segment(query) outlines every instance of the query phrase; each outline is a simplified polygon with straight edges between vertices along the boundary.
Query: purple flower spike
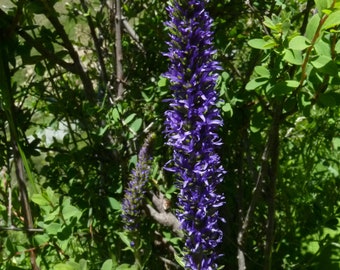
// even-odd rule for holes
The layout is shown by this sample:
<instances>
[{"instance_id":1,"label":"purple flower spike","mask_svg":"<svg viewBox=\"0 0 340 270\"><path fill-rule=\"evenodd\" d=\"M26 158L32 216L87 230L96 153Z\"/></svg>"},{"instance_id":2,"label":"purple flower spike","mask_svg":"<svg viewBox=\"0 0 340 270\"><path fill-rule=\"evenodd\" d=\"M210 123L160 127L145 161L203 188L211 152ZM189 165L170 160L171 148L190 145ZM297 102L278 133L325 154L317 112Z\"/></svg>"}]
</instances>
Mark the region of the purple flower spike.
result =
<instances>
[{"instance_id":1,"label":"purple flower spike","mask_svg":"<svg viewBox=\"0 0 340 270\"><path fill-rule=\"evenodd\" d=\"M149 178L150 170L150 162L148 151L151 142L156 135L152 132L146 139L139 153L136 168L132 171L131 178L125 191L124 198L122 204L122 217L124 224L124 229L131 232L137 232L140 222L143 203L145 199L146 187L147 182Z\"/></svg>"},{"instance_id":2,"label":"purple flower spike","mask_svg":"<svg viewBox=\"0 0 340 270\"><path fill-rule=\"evenodd\" d=\"M216 186L222 182L225 173L216 150L221 145L221 141L216 131L223 123L217 106L218 96L214 89L218 75L216 71L220 69L219 64L212 59L215 52L212 46L212 20L205 9L205 0L173 0L167 10L171 18L166 24L170 32L169 50L164 55L170 59L170 66L168 71L165 75L170 81L172 94L172 98L168 100L170 108L166 113L165 130L168 145L173 148L173 158L166 164L166 169L176 174L179 191L179 204L180 209L177 214L186 235L185 250L186 269L198 269L205 270L217 268L216 260L219 256L214 250L222 240L223 233L218 227L218 220L223 220L219 216L218 210L224 203L224 196L216 193Z\"/></svg>"}]
</instances>

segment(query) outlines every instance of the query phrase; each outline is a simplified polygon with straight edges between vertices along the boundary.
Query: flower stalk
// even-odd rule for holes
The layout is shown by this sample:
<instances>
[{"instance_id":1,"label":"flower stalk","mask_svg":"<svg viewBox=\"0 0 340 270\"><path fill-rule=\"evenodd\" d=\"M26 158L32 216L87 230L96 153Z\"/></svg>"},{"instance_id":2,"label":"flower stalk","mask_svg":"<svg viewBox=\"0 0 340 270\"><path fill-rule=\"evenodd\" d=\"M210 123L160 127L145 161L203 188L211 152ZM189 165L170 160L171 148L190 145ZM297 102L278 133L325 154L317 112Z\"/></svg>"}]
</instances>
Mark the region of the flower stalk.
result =
<instances>
[{"instance_id":1,"label":"flower stalk","mask_svg":"<svg viewBox=\"0 0 340 270\"><path fill-rule=\"evenodd\" d=\"M131 174L131 178L125 191L124 198L122 202L122 220L124 224L124 229L128 234L130 242L130 246L134 254L135 260L135 265L138 269L142 269L141 254L140 255L141 242L139 230L142 219L142 210L145 203L145 195L147 191L147 183L149 179L150 171L150 160L148 151L150 147L151 142L154 138L156 134L152 133L146 139L138 155L137 163L135 168Z\"/></svg>"},{"instance_id":2,"label":"flower stalk","mask_svg":"<svg viewBox=\"0 0 340 270\"><path fill-rule=\"evenodd\" d=\"M217 107L218 97L215 87L220 67L213 57L216 52L212 45L212 20L205 8L205 1L199 0L172 0L167 10L171 19L165 23L169 30L170 41L168 42L169 50L164 55L170 59L169 71L163 76L169 78L172 97L168 100L170 109L166 111L165 130L167 144L173 149L173 156L166 166L166 169L175 173L179 190L178 201L179 210L177 214L185 234L185 260L187 269L217 269L216 260L219 256L215 249L222 240L223 233L218 227L218 221L223 220L219 215L219 209L224 203L224 196L217 193L217 185L223 181L224 170L220 162L220 158L216 151L222 143L216 131L222 124L220 113Z\"/></svg>"}]
</instances>

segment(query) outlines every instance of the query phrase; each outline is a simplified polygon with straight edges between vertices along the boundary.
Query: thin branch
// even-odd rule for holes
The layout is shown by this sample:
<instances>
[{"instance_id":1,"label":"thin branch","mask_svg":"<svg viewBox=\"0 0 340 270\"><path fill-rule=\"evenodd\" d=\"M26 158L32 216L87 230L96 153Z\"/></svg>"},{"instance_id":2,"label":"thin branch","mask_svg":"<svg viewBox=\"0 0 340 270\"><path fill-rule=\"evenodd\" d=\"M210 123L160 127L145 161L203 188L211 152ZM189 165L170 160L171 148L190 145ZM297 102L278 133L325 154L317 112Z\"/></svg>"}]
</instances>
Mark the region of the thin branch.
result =
<instances>
[{"instance_id":1,"label":"thin branch","mask_svg":"<svg viewBox=\"0 0 340 270\"><path fill-rule=\"evenodd\" d=\"M237 258L238 260L239 270L243 270L246 269L245 257L244 250L245 241L247 232L254 214L255 208L261 193L262 188L265 182L265 179L268 178L269 166L269 161L272 160L273 165L275 162L273 161L277 158L272 156L275 150L278 146L278 141L277 137L280 121L282 111L281 108L277 108L274 115L270 129L268 133L267 141L264 150L262 154L262 161L259 173L258 174L255 186L252 193L252 198L248 208L240 230L238 234L237 240L238 246L238 253ZM271 179L276 180L277 179Z\"/></svg>"},{"instance_id":2,"label":"thin branch","mask_svg":"<svg viewBox=\"0 0 340 270\"><path fill-rule=\"evenodd\" d=\"M158 257L165 263L165 264L173 267L177 269L180 269L180 266L177 264L168 259L161 256Z\"/></svg>"},{"instance_id":3,"label":"thin branch","mask_svg":"<svg viewBox=\"0 0 340 270\"><path fill-rule=\"evenodd\" d=\"M76 74L78 74L82 82L84 87L84 91L87 99L92 102L95 102L96 98L95 97L95 93L92 82L89 77L84 68L81 62L78 54L68 36L63 26L57 17L57 13L51 4L46 0L40 0L44 6L44 7L47 12L46 16L52 24L58 34L62 40L64 46L67 50L74 63Z\"/></svg>"},{"instance_id":4,"label":"thin branch","mask_svg":"<svg viewBox=\"0 0 340 270\"><path fill-rule=\"evenodd\" d=\"M20 231L29 232L44 233L44 229L36 228L20 228L12 226L5 227L1 226L0 227L0 231Z\"/></svg>"},{"instance_id":5,"label":"thin branch","mask_svg":"<svg viewBox=\"0 0 340 270\"><path fill-rule=\"evenodd\" d=\"M124 91L124 79L123 66L122 64L123 60L122 39L122 32L121 28L122 24L121 3L121 0L115 0L115 21L114 19L115 25L115 42L116 64L116 71L117 93L117 99L121 99L123 97Z\"/></svg>"},{"instance_id":6,"label":"thin branch","mask_svg":"<svg viewBox=\"0 0 340 270\"><path fill-rule=\"evenodd\" d=\"M91 16L86 16L91 35L94 42L94 44L98 59L100 70L100 74L102 82L101 83L103 87L107 87L108 83L108 79L105 62L104 59L103 54L100 43L95 30L95 26L94 24ZM88 13L88 6L87 0L85 3L85 0L81 0L80 2L85 13Z\"/></svg>"},{"instance_id":7,"label":"thin branch","mask_svg":"<svg viewBox=\"0 0 340 270\"><path fill-rule=\"evenodd\" d=\"M7 60L6 48L1 51L0 60L0 79L3 83L0 88L2 92L2 97L3 101L2 103L4 110L9 126L10 141L12 145L13 161L15 167L15 171L19 189L20 200L24 217L25 226L28 230L33 228L33 219L28 197L27 184L24 168L24 162L25 160L27 165L27 161L24 153L20 145L20 138L18 132L18 126L15 120L14 114L15 110L14 98L13 97L14 92L11 85L11 76L8 59ZM33 270L39 270L36 260L36 255L33 250L30 254L31 265ZM30 180L30 172L28 167L26 166L26 173ZM27 236L30 242L32 241L31 233L27 232ZM31 186L34 187L34 181Z\"/></svg>"},{"instance_id":8,"label":"thin branch","mask_svg":"<svg viewBox=\"0 0 340 270\"><path fill-rule=\"evenodd\" d=\"M274 242L275 224L275 207L276 187L277 179L279 168L279 128L281 120L282 112L282 105L278 104L274 108L273 127L271 137L272 135L272 144L270 156L270 165L268 173L269 183L267 195L268 195L268 215L266 229L266 238L264 256L265 260L264 265L265 270L271 270L272 255L272 251Z\"/></svg>"},{"instance_id":9,"label":"thin branch","mask_svg":"<svg viewBox=\"0 0 340 270\"><path fill-rule=\"evenodd\" d=\"M127 20L127 18L123 16L122 19L123 25L126 31L135 42L137 47L144 53L145 53L145 51L142 43L140 42L138 34L137 34L133 28L129 23Z\"/></svg>"},{"instance_id":10,"label":"thin branch","mask_svg":"<svg viewBox=\"0 0 340 270\"><path fill-rule=\"evenodd\" d=\"M172 214L169 210L164 207L166 203L165 200L165 196L161 193L158 195L152 192L149 194L152 196L151 198L153 205L147 204L146 206L148 214L157 222L162 225L167 227L171 227L173 232L177 234L178 236L182 237L183 233L180 229L180 223L179 221L174 214Z\"/></svg>"},{"instance_id":11,"label":"thin branch","mask_svg":"<svg viewBox=\"0 0 340 270\"><path fill-rule=\"evenodd\" d=\"M320 33L322 29L322 27L329 15L327 14L325 14L321 19L313 37L311 41L311 43L306 52L305 57L301 66L301 77L300 79L299 86L294 90L294 94L296 94L302 87L307 76L307 65L313 48L320 35ZM334 0L333 0L332 4L330 8L333 8L334 6L336 1Z\"/></svg>"}]
</instances>

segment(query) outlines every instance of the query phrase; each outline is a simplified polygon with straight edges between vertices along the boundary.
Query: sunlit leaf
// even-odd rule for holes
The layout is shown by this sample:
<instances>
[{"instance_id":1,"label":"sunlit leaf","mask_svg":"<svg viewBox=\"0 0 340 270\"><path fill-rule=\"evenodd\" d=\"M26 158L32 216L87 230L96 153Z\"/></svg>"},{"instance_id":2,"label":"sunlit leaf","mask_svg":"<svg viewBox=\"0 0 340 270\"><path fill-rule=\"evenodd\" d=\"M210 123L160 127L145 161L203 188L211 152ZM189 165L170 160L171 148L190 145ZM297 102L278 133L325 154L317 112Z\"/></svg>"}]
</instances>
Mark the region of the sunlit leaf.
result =
<instances>
[{"instance_id":1,"label":"sunlit leaf","mask_svg":"<svg viewBox=\"0 0 340 270\"><path fill-rule=\"evenodd\" d=\"M108 197L109 203L112 209L117 210L121 210L121 203L119 201L112 197L110 197L109 198Z\"/></svg>"},{"instance_id":2,"label":"sunlit leaf","mask_svg":"<svg viewBox=\"0 0 340 270\"><path fill-rule=\"evenodd\" d=\"M335 48L334 48L336 53L339 54L340 54L340 41L339 39L336 43Z\"/></svg>"},{"instance_id":3,"label":"sunlit leaf","mask_svg":"<svg viewBox=\"0 0 340 270\"><path fill-rule=\"evenodd\" d=\"M269 78L270 76L270 72L266 67L262 66L256 66L254 69L255 73L256 73L261 77L265 78Z\"/></svg>"},{"instance_id":4,"label":"sunlit leaf","mask_svg":"<svg viewBox=\"0 0 340 270\"><path fill-rule=\"evenodd\" d=\"M249 91L249 90L253 90L267 83L268 82L268 78L264 77L260 77L258 78L252 79L252 80L248 82L245 88L245 89Z\"/></svg>"},{"instance_id":5,"label":"sunlit leaf","mask_svg":"<svg viewBox=\"0 0 340 270\"><path fill-rule=\"evenodd\" d=\"M260 50L269 49L265 47L267 46L265 45L268 45L268 42L264 41L266 40L260 39L252 39L248 41L249 46L250 46L256 49L262 49Z\"/></svg>"},{"instance_id":6,"label":"sunlit leaf","mask_svg":"<svg viewBox=\"0 0 340 270\"><path fill-rule=\"evenodd\" d=\"M289 43L289 48L293 50L303 50L309 47L310 46L310 42L306 37L302 36L295 36Z\"/></svg>"},{"instance_id":7,"label":"sunlit leaf","mask_svg":"<svg viewBox=\"0 0 340 270\"><path fill-rule=\"evenodd\" d=\"M332 28L339 25L340 23L340 10L338 10L330 14L323 25L323 29L327 29Z\"/></svg>"},{"instance_id":8,"label":"sunlit leaf","mask_svg":"<svg viewBox=\"0 0 340 270\"><path fill-rule=\"evenodd\" d=\"M325 9L327 9L331 7L333 0L315 0L316 7L319 12L321 12Z\"/></svg>"},{"instance_id":9,"label":"sunlit leaf","mask_svg":"<svg viewBox=\"0 0 340 270\"><path fill-rule=\"evenodd\" d=\"M70 265L65 263L60 263L56 265L53 268L53 270L79 270L73 266Z\"/></svg>"},{"instance_id":10,"label":"sunlit leaf","mask_svg":"<svg viewBox=\"0 0 340 270\"><path fill-rule=\"evenodd\" d=\"M109 260L106 260L103 264L101 268L101 270L112 270L113 264L113 263L112 259L107 259Z\"/></svg>"},{"instance_id":11,"label":"sunlit leaf","mask_svg":"<svg viewBox=\"0 0 340 270\"><path fill-rule=\"evenodd\" d=\"M312 40L313 39L318 27L320 22L320 18L319 14L315 14L308 22L306 29L306 31L305 35L308 40Z\"/></svg>"},{"instance_id":12,"label":"sunlit leaf","mask_svg":"<svg viewBox=\"0 0 340 270\"><path fill-rule=\"evenodd\" d=\"M268 95L276 96L280 96L287 95L290 93L299 86L299 82L298 81L290 80L285 80L287 81L283 81L276 84L274 86L268 90Z\"/></svg>"},{"instance_id":13,"label":"sunlit leaf","mask_svg":"<svg viewBox=\"0 0 340 270\"><path fill-rule=\"evenodd\" d=\"M313 66L317 69L318 69L324 73L334 76L336 76L338 73L338 69L337 64L333 61L331 57L322 55L315 60L311 62Z\"/></svg>"},{"instance_id":14,"label":"sunlit leaf","mask_svg":"<svg viewBox=\"0 0 340 270\"><path fill-rule=\"evenodd\" d=\"M137 113L133 113L131 114L127 117L125 118L124 123L124 124L128 124L129 123L135 118L136 114Z\"/></svg>"},{"instance_id":15,"label":"sunlit leaf","mask_svg":"<svg viewBox=\"0 0 340 270\"><path fill-rule=\"evenodd\" d=\"M133 130L135 133L139 131L141 127L143 122L141 118L137 118L130 126L131 130Z\"/></svg>"},{"instance_id":16,"label":"sunlit leaf","mask_svg":"<svg viewBox=\"0 0 340 270\"><path fill-rule=\"evenodd\" d=\"M303 60L302 56L301 51L286 49L285 52L283 59L289 63L296 65L302 65L303 61Z\"/></svg>"},{"instance_id":17,"label":"sunlit leaf","mask_svg":"<svg viewBox=\"0 0 340 270\"><path fill-rule=\"evenodd\" d=\"M48 225L45 228L46 232L51 235L57 235L57 233L61 231L62 227L61 224L57 223L52 223Z\"/></svg>"},{"instance_id":18,"label":"sunlit leaf","mask_svg":"<svg viewBox=\"0 0 340 270\"><path fill-rule=\"evenodd\" d=\"M33 194L31 198L32 201L40 206L45 206L50 205L49 201L41 194Z\"/></svg>"},{"instance_id":19,"label":"sunlit leaf","mask_svg":"<svg viewBox=\"0 0 340 270\"><path fill-rule=\"evenodd\" d=\"M79 210L75 207L71 205L65 205L67 206L63 207L62 212L64 219L67 220L73 217L77 217L79 219L81 215L81 211Z\"/></svg>"}]
</instances>

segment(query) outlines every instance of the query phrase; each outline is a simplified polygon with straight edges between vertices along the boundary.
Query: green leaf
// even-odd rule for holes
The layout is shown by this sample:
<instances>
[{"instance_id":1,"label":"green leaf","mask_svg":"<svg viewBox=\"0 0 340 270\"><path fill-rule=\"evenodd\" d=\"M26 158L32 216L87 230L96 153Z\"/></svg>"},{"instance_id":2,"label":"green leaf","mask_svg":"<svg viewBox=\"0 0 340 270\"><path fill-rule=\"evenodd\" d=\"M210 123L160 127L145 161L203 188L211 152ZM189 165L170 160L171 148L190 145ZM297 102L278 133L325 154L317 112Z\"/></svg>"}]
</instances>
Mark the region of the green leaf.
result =
<instances>
[{"instance_id":1,"label":"green leaf","mask_svg":"<svg viewBox=\"0 0 340 270\"><path fill-rule=\"evenodd\" d=\"M284 55L283 59L287 62L296 65L301 65L303 63L303 59L302 56L301 51L294 50L288 49L286 49Z\"/></svg>"},{"instance_id":2,"label":"green leaf","mask_svg":"<svg viewBox=\"0 0 340 270\"><path fill-rule=\"evenodd\" d=\"M130 126L130 129L134 131L136 133L139 131L142 125L142 121L143 122L141 118L137 118Z\"/></svg>"},{"instance_id":3,"label":"green leaf","mask_svg":"<svg viewBox=\"0 0 340 270\"><path fill-rule=\"evenodd\" d=\"M50 237L48 235L44 234L37 234L35 235L34 236L34 240L37 245L42 245L48 243L48 242L50 239Z\"/></svg>"},{"instance_id":4,"label":"green leaf","mask_svg":"<svg viewBox=\"0 0 340 270\"><path fill-rule=\"evenodd\" d=\"M322 68L323 67L328 64L328 63L332 61L331 57L325 56L319 56L317 59L311 62L314 67L318 69Z\"/></svg>"},{"instance_id":5,"label":"green leaf","mask_svg":"<svg viewBox=\"0 0 340 270\"><path fill-rule=\"evenodd\" d=\"M174 253L174 257L177 263L183 268L185 268L185 265L183 257L181 257L176 253Z\"/></svg>"},{"instance_id":6,"label":"green leaf","mask_svg":"<svg viewBox=\"0 0 340 270\"><path fill-rule=\"evenodd\" d=\"M255 73L256 73L261 77L265 78L269 78L270 76L270 72L266 67L262 66L256 66L254 69Z\"/></svg>"},{"instance_id":7,"label":"green leaf","mask_svg":"<svg viewBox=\"0 0 340 270\"><path fill-rule=\"evenodd\" d=\"M35 203L40 206L46 206L50 205L49 201L41 194L33 194L31 198L31 200Z\"/></svg>"},{"instance_id":8,"label":"green leaf","mask_svg":"<svg viewBox=\"0 0 340 270\"><path fill-rule=\"evenodd\" d=\"M233 114L233 110L230 103L225 103L222 107L222 111L227 112L231 113L230 114L230 118Z\"/></svg>"},{"instance_id":9,"label":"green leaf","mask_svg":"<svg viewBox=\"0 0 340 270\"><path fill-rule=\"evenodd\" d=\"M264 77L260 77L253 79L247 83L246 87L244 88L249 91L249 90L253 90L267 83L268 82L268 78Z\"/></svg>"},{"instance_id":10,"label":"green leaf","mask_svg":"<svg viewBox=\"0 0 340 270\"><path fill-rule=\"evenodd\" d=\"M112 197L108 197L109 203L112 209L115 210L121 210L121 203L119 201Z\"/></svg>"},{"instance_id":11,"label":"green leaf","mask_svg":"<svg viewBox=\"0 0 340 270\"><path fill-rule=\"evenodd\" d=\"M339 54L340 54L340 40L338 40L335 46L335 48L334 48L336 53Z\"/></svg>"},{"instance_id":12,"label":"green leaf","mask_svg":"<svg viewBox=\"0 0 340 270\"><path fill-rule=\"evenodd\" d=\"M322 10L327 9L331 7L333 0L315 0L316 7L319 12L324 11Z\"/></svg>"},{"instance_id":13,"label":"green leaf","mask_svg":"<svg viewBox=\"0 0 340 270\"><path fill-rule=\"evenodd\" d=\"M267 27L273 30L277 30L277 26L268 16L264 16L264 20L263 24Z\"/></svg>"},{"instance_id":14,"label":"green leaf","mask_svg":"<svg viewBox=\"0 0 340 270\"><path fill-rule=\"evenodd\" d=\"M256 49L264 49L264 47L266 43L263 39L252 39L248 41L248 45Z\"/></svg>"},{"instance_id":15,"label":"green leaf","mask_svg":"<svg viewBox=\"0 0 340 270\"><path fill-rule=\"evenodd\" d=\"M117 122L120 118L120 114L118 108L114 108L111 110L111 114L112 120L113 122Z\"/></svg>"},{"instance_id":16,"label":"green leaf","mask_svg":"<svg viewBox=\"0 0 340 270\"><path fill-rule=\"evenodd\" d=\"M160 78L157 84L159 87L165 87L167 84L167 79L164 77L160 77Z\"/></svg>"},{"instance_id":17,"label":"green leaf","mask_svg":"<svg viewBox=\"0 0 340 270\"><path fill-rule=\"evenodd\" d=\"M333 61L331 57L322 55L315 60L310 63L315 67L315 68L324 73L327 74L334 76L337 76L338 72L338 68L336 63Z\"/></svg>"},{"instance_id":18,"label":"green leaf","mask_svg":"<svg viewBox=\"0 0 340 270\"><path fill-rule=\"evenodd\" d=\"M136 114L137 113L133 113L129 115L123 122L126 126L128 123L129 123L135 118Z\"/></svg>"},{"instance_id":19,"label":"green leaf","mask_svg":"<svg viewBox=\"0 0 340 270\"><path fill-rule=\"evenodd\" d=\"M53 191L51 187L47 187L47 189L45 191L46 194L48 199L50 202L51 203L54 205L58 203L58 195L57 197L54 191Z\"/></svg>"},{"instance_id":20,"label":"green leaf","mask_svg":"<svg viewBox=\"0 0 340 270\"><path fill-rule=\"evenodd\" d=\"M107 130L110 126L111 125L107 125L104 127L100 127L99 132L99 136L102 136Z\"/></svg>"},{"instance_id":21,"label":"green leaf","mask_svg":"<svg viewBox=\"0 0 340 270\"><path fill-rule=\"evenodd\" d=\"M314 48L317 54L320 55L327 56L331 57L331 53L330 44L326 42L321 39L314 45Z\"/></svg>"},{"instance_id":22,"label":"green leaf","mask_svg":"<svg viewBox=\"0 0 340 270\"><path fill-rule=\"evenodd\" d=\"M62 228L61 224L57 223L52 223L48 225L45 228L46 232L51 235L57 235L58 233L59 232L60 232Z\"/></svg>"},{"instance_id":23,"label":"green leaf","mask_svg":"<svg viewBox=\"0 0 340 270\"><path fill-rule=\"evenodd\" d=\"M276 84L271 88L268 91L268 95L278 96L282 96L286 95L290 93L299 86L299 82L298 81L290 80L285 80L287 81L283 81Z\"/></svg>"},{"instance_id":24,"label":"green leaf","mask_svg":"<svg viewBox=\"0 0 340 270\"><path fill-rule=\"evenodd\" d=\"M109 260L106 260L103 264L101 268L101 270L112 270L112 268L113 264L112 259L107 259Z\"/></svg>"},{"instance_id":25,"label":"green leaf","mask_svg":"<svg viewBox=\"0 0 340 270\"><path fill-rule=\"evenodd\" d=\"M323 25L322 29L327 29L332 28L336 26L340 25L340 10L337 10L329 15L326 20L324 24Z\"/></svg>"},{"instance_id":26,"label":"green leaf","mask_svg":"<svg viewBox=\"0 0 340 270\"><path fill-rule=\"evenodd\" d=\"M80 210L75 207L71 205L67 205L63 207L62 212L64 219L67 220L71 219L73 217L77 217L78 220L80 218L82 214Z\"/></svg>"},{"instance_id":27,"label":"green leaf","mask_svg":"<svg viewBox=\"0 0 340 270\"><path fill-rule=\"evenodd\" d=\"M45 70L46 70L44 65L40 62L38 62L35 66L34 70L36 73L37 74L40 76L43 76L45 72Z\"/></svg>"},{"instance_id":28,"label":"green leaf","mask_svg":"<svg viewBox=\"0 0 340 270\"><path fill-rule=\"evenodd\" d=\"M335 137L334 139L333 137L332 144L333 142L333 146L336 150L340 150L340 137Z\"/></svg>"},{"instance_id":29,"label":"green leaf","mask_svg":"<svg viewBox=\"0 0 340 270\"><path fill-rule=\"evenodd\" d=\"M54 211L49 213L46 215L44 215L44 222L47 222L55 220L55 218L59 215L60 211L60 207L57 207Z\"/></svg>"},{"instance_id":30,"label":"green leaf","mask_svg":"<svg viewBox=\"0 0 340 270\"><path fill-rule=\"evenodd\" d=\"M78 268L76 268L73 266L69 264L64 263L60 263L56 265L53 268L53 270L78 270Z\"/></svg>"},{"instance_id":31,"label":"green leaf","mask_svg":"<svg viewBox=\"0 0 340 270\"><path fill-rule=\"evenodd\" d=\"M67 248L69 242L71 238L71 236L73 232L73 224L71 223L70 225L64 226L63 227L61 231L62 232L58 232L57 237L59 241L64 243L65 248Z\"/></svg>"},{"instance_id":32,"label":"green leaf","mask_svg":"<svg viewBox=\"0 0 340 270\"><path fill-rule=\"evenodd\" d=\"M88 269L87 266L87 260L86 260L82 258L82 259L79 260L80 270L87 270Z\"/></svg>"},{"instance_id":33,"label":"green leaf","mask_svg":"<svg viewBox=\"0 0 340 270\"><path fill-rule=\"evenodd\" d=\"M315 14L308 22L306 29L306 31L305 35L308 40L313 40L313 38L317 30L318 26L320 22L320 18L319 14Z\"/></svg>"},{"instance_id":34,"label":"green leaf","mask_svg":"<svg viewBox=\"0 0 340 270\"><path fill-rule=\"evenodd\" d=\"M340 93L334 92L327 92L319 95L318 99L318 103L326 107L332 107L339 106L340 104Z\"/></svg>"},{"instance_id":35,"label":"green leaf","mask_svg":"<svg viewBox=\"0 0 340 270\"><path fill-rule=\"evenodd\" d=\"M285 82L287 86L287 87L292 88L297 88L299 86L299 82L294 80L286 80Z\"/></svg>"},{"instance_id":36,"label":"green leaf","mask_svg":"<svg viewBox=\"0 0 340 270\"><path fill-rule=\"evenodd\" d=\"M309 47L310 46L310 42L306 37L302 36L296 36L289 42L289 46L288 47L293 50L296 50L301 51Z\"/></svg>"},{"instance_id":37,"label":"green leaf","mask_svg":"<svg viewBox=\"0 0 340 270\"><path fill-rule=\"evenodd\" d=\"M143 90L141 93L143 97L144 101L145 99L145 102L149 103L147 102L151 102L155 95L153 92L149 97Z\"/></svg>"},{"instance_id":38,"label":"green leaf","mask_svg":"<svg viewBox=\"0 0 340 270\"><path fill-rule=\"evenodd\" d=\"M277 46L276 42L272 39L271 38L267 40L267 41L263 39L252 39L248 41L248 45L256 49L266 50Z\"/></svg>"},{"instance_id":39,"label":"green leaf","mask_svg":"<svg viewBox=\"0 0 340 270\"><path fill-rule=\"evenodd\" d=\"M128 249L131 249L130 241L128 237L125 233L121 232L116 232L117 234L120 238L126 245Z\"/></svg>"}]
</instances>

